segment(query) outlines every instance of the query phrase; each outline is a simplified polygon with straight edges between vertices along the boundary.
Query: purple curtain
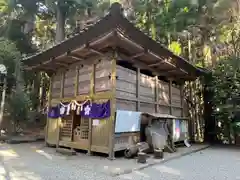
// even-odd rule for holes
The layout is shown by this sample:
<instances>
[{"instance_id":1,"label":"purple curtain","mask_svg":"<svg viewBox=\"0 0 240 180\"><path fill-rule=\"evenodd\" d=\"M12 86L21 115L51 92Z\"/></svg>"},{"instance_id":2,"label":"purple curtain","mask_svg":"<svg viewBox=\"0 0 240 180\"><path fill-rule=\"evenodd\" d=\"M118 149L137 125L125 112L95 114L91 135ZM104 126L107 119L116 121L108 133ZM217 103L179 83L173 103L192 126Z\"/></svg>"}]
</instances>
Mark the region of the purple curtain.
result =
<instances>
[{"instance_id":1,"label":"purple curtain","mask_svg":"<svg viewBox=\"0 0 240 180\"><path fill-rule=\"evenodd\" d=\"M48 117L51 118L59 118L60 116L59 106L53 106L55 107L50 107L48 111Z\"/></svg>"},{"instance_id":2,"label":"purple curtain","mask_svg":"<svg viewBox=\"0 0 240 180\"><path fill-rule=\"evenodd\" d=\"M110 106L110 100L107 101L107 102L100 104L87 102L88 103L84 104L81 112L80 115L83 117L95 119L102 119L110 117L111 113Z\"/></svg>"}]
</instances>

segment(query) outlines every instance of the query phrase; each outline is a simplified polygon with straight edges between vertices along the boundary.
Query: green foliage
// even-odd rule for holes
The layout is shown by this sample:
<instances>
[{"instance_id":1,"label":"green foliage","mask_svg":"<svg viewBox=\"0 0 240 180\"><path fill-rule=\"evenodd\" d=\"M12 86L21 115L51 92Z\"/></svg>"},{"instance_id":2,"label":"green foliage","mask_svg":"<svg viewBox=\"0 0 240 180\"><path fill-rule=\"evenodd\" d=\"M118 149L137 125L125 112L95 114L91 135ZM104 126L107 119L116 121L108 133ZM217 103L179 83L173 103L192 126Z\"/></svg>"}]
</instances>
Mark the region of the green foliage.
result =
<instances>
[{"instance_id":1,"label":"green foliage","mask_svg":"<svg viewBox=\"0 0 240 180\"><path fill-rule=\"evenodd\" d=\"M175 41L171 42L171 44L169 45L169 49L174 53L177 55L181 55L182 51L181 46L181 44L176 41Z\"/></svg>"},{"instance_id":2,"label":"green foliage","mask_svg":"<svg viewBox=\"0 0 240 180\"><path fill-rule=\"evenodd\" d=\"M7 109L14 124L14 128L18 127L20 123L28 120L29 118L30 101L28 97L24 91L18 90L10 97L7 105Z\"/></svg>"},{"instance_id":3,"label":"green foliage","mask_svg":"<svg viewBox=\"0 0 240 180\"><path fill-rule=\"evenodd\" d=\"M14 43L10 41L3 38L0 38L0 64L4 64L7 68L8 89L9 88L11 88L15 83L15 69L16 63L20 61L21 57L21 55Z\"/></svg>"},{"instance_id":4,"label":"green foliage","mask_svg":"<svg viewBox=\"0 0 240 180\"><path fill-rule=\"evenodd\" d=\"M223 59L218 62L216 67L213 69L212 76L212 80L210 84L210 89L214 92L213 103L215 106L215 114L214 114L217 120L217 122L221 122L221 126L219 129L219 133L222 133L224 137L229 137L229 134L231 134L231 128L232 116L236 109L236 107L234 103L235 100L240 98L240 91L239 93L240 85L240 59L237 57L229 57L224 59Z\"/></svg>"},{"instance_id":5,"label":"green foliage","mask_svg":"<svg viewBox=\"0 0 240 180\"><path fill-rule=\"evenodd\" d=\"M20 89L18 89L13 92L13 85L20 82L17 81L21 75L19 73L17 78L16 76L15 78L16 68L20 68L20 63L21 55L16 46L13 42L10 41L3 38L0 38L0 64L4 64L7 68L7 87L9 91L8 91L6 104L7 110L10 116L14 123L14 127L18 126L21 121L23 120L27 120L28 118L28 113L30 105L30 102L28 97L27 94Z\"/></svg>"},{"instance_id":6,"label":"green foliage","mask_svg":"<svg viewBox=\"0 0 240 180\"><path fill-rule=\"evenodd\" d=\"M232 129L233 129L235 133L240 134L240 122L235 122L233 123L232 124Z\"/></svg>"},{"instance_id":7,"label":"green foliage","mask_svg":"<svg viewBox=\"0 0 240 180\"><path fill-rule=\"evenodd\" d=\"M240 59L236 57L231 57L227 59L220 60L216 67L213 70L213 76L212 87L215 95L214 98L216 105L221 105L226 104L233 98L240 97L240 91L239 93L240 85L240 69L239 62L240 64Z\"/></svg>"},{"instance_id":8,"label":"green foliage","mask_svg":"<svg viewBox=\"0 0 240 180\"><path fill-rule=\"evenodd\" d=\"M32 53L36 50L31 46L31 38L30 34L24 32L25 25L29 23L29 17L33 17L32 16L36 10L37 9L36 0L29 1L21 0L17 1L13 0L0 0L0 7L2 4L2 8L0 8L0 37L4 37L10 40L14 41L17 47L20 52L25 53Z\"/></svg>"}]
</instances>

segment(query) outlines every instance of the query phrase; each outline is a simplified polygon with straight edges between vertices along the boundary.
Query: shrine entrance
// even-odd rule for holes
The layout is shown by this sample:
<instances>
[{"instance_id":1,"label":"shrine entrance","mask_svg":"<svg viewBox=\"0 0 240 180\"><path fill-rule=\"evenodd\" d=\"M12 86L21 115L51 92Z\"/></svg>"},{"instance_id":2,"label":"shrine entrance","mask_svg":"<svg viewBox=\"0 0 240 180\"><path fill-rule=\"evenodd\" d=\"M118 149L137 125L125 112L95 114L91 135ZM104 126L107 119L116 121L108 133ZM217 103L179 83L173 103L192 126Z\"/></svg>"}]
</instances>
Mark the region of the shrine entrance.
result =
<instances>
[{"instance_id":1,"label":"shrine entrance","mask_svg":"<svg viewBox=\"0 0 240 180\"><path fill-rule=\"evenodd\" d=\"M110 103L109 99L96 101L92 102L91 99L88 103L84 104L77 103L68 103L64 109L71 109L70 112L66 110L64 114L62 114L59 134L58 143L57 141L58 146L62 146L74 148L84 150L100 152L105 153L109 153L109 129L112 128L110 122L111 118L109 114L110 110L109 103ZM72 108L77 104L82 105L80 113L77 109ZM62 102L60 105L61 106Z\"/></svg>"},{"instance_id":2,"label":"shrine entrance","mask_svg":"<svg viewBox=\"0 0 240 180\"><path fill-rule=\"evenodd\" d=\"M86 149L87 151L89 144L89 120L88 118L84 118L80 116L76 115L75 115L73 119L74 119L73 124L73 142L78 143L81 148L82 149Z\"/></svg>"}]
</instances>

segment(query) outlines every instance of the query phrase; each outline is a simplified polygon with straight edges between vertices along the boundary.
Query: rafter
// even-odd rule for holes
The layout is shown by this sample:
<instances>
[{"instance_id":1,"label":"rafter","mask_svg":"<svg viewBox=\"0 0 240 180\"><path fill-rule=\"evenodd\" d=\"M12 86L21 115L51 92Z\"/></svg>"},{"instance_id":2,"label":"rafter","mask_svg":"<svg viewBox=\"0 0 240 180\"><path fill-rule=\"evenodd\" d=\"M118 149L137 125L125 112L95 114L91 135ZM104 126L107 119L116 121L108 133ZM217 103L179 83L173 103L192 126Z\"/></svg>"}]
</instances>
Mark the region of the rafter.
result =
<instances>
[{"instance_id":1,"label":"rafter","mask_svg":"<svg viewBox=\"0 0 240 180\"><path fill-rule=\"evenodd\" d=\"M80 56L74 53L68 53L70 54L66 55L77 60L82 61L85 59Z\"/></svg>"},{"instance_id":2,"label":"rafter","mask_svg":"<svg viewBox=\"0 0 240 180\"><path fill-rule=\"evenodd\" d=\"M153 67L158 66L164 63L166 63L166 61L164 60L162 61L160 61L160 62L148 65L149 67Z\"/></svg>"},{"instance_id":3,"label":"rafter","mask_svg":"<svg viewBox=\"0 0 240 180\"><path fill-rule=\"evenodd\" d=\"M104 54L100 52L99 51L94 49L95 48L89 47L88 48L89 50L94 53L101 56L104 56Z\"/></svg>"},{"instance_id":4,"label":"rafter","mask_svg":"<svg viewBox=\"0 0 240 180\"><path fill-rule=\"evenodd\" d=\"M146 52L140 52L142 53L138 53L132 56L130 56L130 59L134 59L142 56L146 54Z\"/></svg>"}]
</instances>

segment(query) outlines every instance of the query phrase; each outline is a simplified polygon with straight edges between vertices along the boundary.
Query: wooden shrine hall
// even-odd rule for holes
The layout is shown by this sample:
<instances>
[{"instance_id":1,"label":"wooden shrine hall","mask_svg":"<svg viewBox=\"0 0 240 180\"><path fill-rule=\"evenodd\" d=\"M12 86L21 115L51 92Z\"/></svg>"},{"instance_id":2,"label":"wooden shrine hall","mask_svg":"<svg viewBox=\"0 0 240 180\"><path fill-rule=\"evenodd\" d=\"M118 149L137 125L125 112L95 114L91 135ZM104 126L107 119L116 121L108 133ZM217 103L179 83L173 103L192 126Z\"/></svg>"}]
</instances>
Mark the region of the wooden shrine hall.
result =
<instances>
[{"instance_id":1,"label":"wooden shrine hall","mask_svg":"<svg viewBox=\"0 0 240 180\"><path fill-rule=\"evenodd\" d=\"M124 17L120 3L114 3L111 7L109 13L93 25L87 29L60 43L44 51L25 59L24 64L26 70L37 72L42 71L47 72L51 80L48 102L49 111L46 127L46 143L53 145L86 150L90 153L93 152L99 152L109 154L109 158L113 158L115 152L121 149L119 144L128 141L128 136L138 136L139 131L119 132L115 132L116 120L116 111L123 110L135 112L143 112L167 114L182 118L188 118L187 110L184 105L183 85L185 81L191 81L196 79L201 73L197 68L184 59L174 54L166 48L146 35L138 29ZM122 119L120 123L129 124Z\"/></svg>"}]
</instances>

